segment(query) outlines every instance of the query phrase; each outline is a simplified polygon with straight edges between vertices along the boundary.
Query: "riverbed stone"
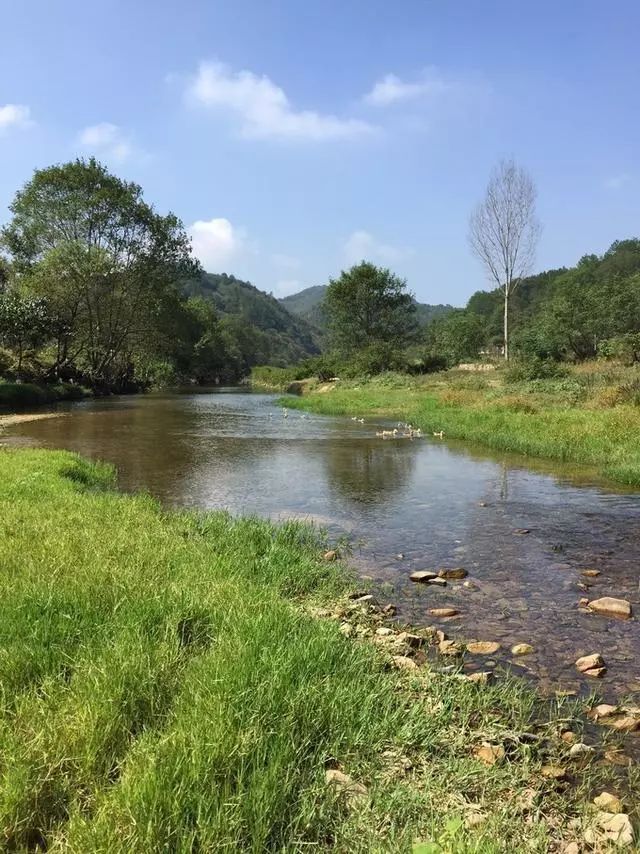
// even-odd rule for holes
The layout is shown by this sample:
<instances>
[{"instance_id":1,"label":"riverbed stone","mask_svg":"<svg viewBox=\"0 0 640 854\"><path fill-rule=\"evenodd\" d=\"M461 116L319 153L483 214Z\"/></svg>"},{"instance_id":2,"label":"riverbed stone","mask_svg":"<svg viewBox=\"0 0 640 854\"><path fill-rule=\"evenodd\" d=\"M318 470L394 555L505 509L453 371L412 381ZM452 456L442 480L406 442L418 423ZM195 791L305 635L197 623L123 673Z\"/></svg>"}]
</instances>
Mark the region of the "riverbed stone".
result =
<instances>
[{"instance_id":1,"label":"riverbed stone","mask_svg":"<svg viewBox=\"0 0 640 854\"><path fill-rule=\"evenodd\" d=\"M483 742L479 747L475 748L473 755L477 759L488 765L494 765L503 760L505 756L505 751L503 745L493 745L487 742Z\"/></svg>"},{"instance_id":2,"label":"riverbed stone","mask_svg":"<svg viewBox=\"0 0 640 854\"><path fill-rule=\"evenodd\" d=\"M623 813L623 805L620 799L615 795L604 790L601 794L594 798L593 802L601 811L614 814Z\"/></svg>"},{"instance_id":3,"label":"riverbed stone","mask_svg":"<svg viewBox=\"0 0 640 854\"><path fill-rule=\"evenodd\" d=\"M570 758L577 758L588 755L594 754L595 750L592 746L588 745L583 742L577 742L570 747L569 754Z\"/></svg>"},{"instance_id":4,"label":"riverbed stone","mask_svg":"<svg viewBox=\"0 0 640 854\"><path fill-rule=\"evenodd\" d=\"M583 656L576 660L575 665L579 672L589 675L595 675L600 676L602 673L595 674L595 671L604 671L606 666L602 656L598 653Z\"/></svg>"},{"instance_id":5,"label":"riverbed stone","mask_svg":"<svg viewBox=\"0 0 640 854\"><path fill-rule=\"evenodd\" d=\"M610 597L602 597L602 598L590 601L588 605L589 610L598 614L620 618L624 619L628 619L632 614L631 604L627 600Z\"/></svg>"},{"instance_id":6,"label":"riverbed stone","mask_svg":"<svg viewBox=\"0 0 640 854\"><path fill-rule=\"evenodd\" d=\"M602 721L603 725L620 732L637 732L640 728L640 718L629 715L623 715L619 716L614 716L606 718Z\"/></svg>"},{"instance_id":7,"label":"riverbed stone","mask_svg":"<svg viewBox=\"0 0 640 854\"><path fill-rule=\"evenodd\" d=\"M614 715L619 712L619 707L611 704L600 704L587 711L587 717L593 720L600 720Z\"/></svg>"},{"instance_id":8,"label":"riverbed stone","mask_svg":"<svg viewBox=\"0 0 640 854\"><path fill-rule=\"evenodd\" d=\"M405 644L413 649L417 649L423 646L426 641L422 636L406 632L401 632L397 637L397 642Z\"/></svg>"},{"instance_id":9,"label":"riverbed stone","mask_svg":"<svg viewBox=\"0 0 640 854\"><path fill-rule=\"evenodd\" d=\"M428 581L428 585L443 587L447 586L447 580L438 576Z\"/></svg>"},{"instance_id":10,"label":"riverbed stone","mask_svg":"<svg viewBox=\"0 0 640 854\"><path fill-rule=\"evenodd\" d=\"M323 559L328 562L336 561L338 558L338 552L335 550L327 550L323 555Z\"/></svg>"},{"instance_id":11,"label":"riverbed stone","mask_svg":"<svg viewBox=\"0 0 640 854\"><path fill-rule=\"evenodd\" d=\"M553 765L546 765L541 768L540 772L543 777L560 782L566 780L567 776L566 769L561 766Z\"/></svg>"},{"instance_id":12,"label":"riverbed stone","mask_svg":"<svg viewBox=\"0 0 640 854\"><path fill-rule=\"evenodd\" d=\"M492 655L500 649L500 645L498 642L484 641L474 641L467 643L466 647L467 651L472 654L483 655Z\"/></svg>"},{"instance_id":13,"label":"riverbed stone","mask_svg":"<svg viewBox=\"0 0 640 854\"><path fill-rule=\"evenodd\" d=\"M592 569L586 569L588 570L584 570L581 574L586 577L594 578L598 577L601 573L601 571L600 570Z\"/></svg>"},{"instance_id":14,"label":"riverbed stone","mask_svg":"<svg viewBox=\"0 0 640 854\"><path fill-rule=\"evenodd\" d=\"M459 611L452 607L443 607L437 608L429 609L429 613L434 616L439 617L453 617L458 615Z\"/></svg>"},{"instance_id":15,"label":"riverbed stone","mask_svg":"<svg viewBox=\"0 0 640 854\"><path fill-rule=\"evenodd\" d=\"M466 680L472 683L480 685L484 685L488 684L492 681L494 676L493 671L477 671L479 672L471 673L466 675Z\"/></svg>"},{"instance_id":16,"label":"riverbed stone","mask_svg":"<svg viewBox=\"0 0 640 854\"><path fill-rule=\"evenodd\" d=\"M461 580L467 577L468 573L464 568L460 567L455 568L444 568L439 570L438 575L441 579L442 578L449 580Z\"/></svg>"},{"instance_id":17,"label":"riverbed stone","mask_svg":"<svg viewBox=\"0 0 640 854\"><path fill-rule=\"evenodd\" d=\"M527 643L518 643L511 648L511 652L513 655L520 656L532 654L535 651L533 646Z\"/></svg>"},{"instance_id":18,"label":"riverbed stone","mask_svg":"<svg viewBox=\"0 0 640 854\"><path fill-rule=\"evenodd\" d=\"M436 572L424 570L412 572L409 577L412 582L421 583L427 583L432 580L438 577Z\"/></svg>"},{"instance_id":19,"label":"riverbed stone","mask_svg":"<svg viewBox=\"0 0 640 854\"><path fill-rule=\"evenodd\" d=\"M392 629L387 627L380 627L376 630L375 634L380 637L386 637L393 636L394 633Z\"/></svg>"}]
</instances>

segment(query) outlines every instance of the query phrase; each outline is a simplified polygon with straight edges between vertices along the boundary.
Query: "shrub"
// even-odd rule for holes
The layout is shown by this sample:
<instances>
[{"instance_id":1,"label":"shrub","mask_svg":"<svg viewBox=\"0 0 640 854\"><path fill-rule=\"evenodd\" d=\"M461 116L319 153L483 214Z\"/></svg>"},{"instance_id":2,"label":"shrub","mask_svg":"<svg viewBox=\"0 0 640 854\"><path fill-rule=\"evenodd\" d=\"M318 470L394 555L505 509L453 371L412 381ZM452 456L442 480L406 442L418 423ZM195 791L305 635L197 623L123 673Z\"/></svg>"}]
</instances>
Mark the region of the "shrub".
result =
<instances>
[{"instance_id":1,"label":"shrub","mask_svg":"<svg viewBox=\"0 0 640 854\"><path fill-rule=\"evenodd\" d=\"M515 383L536 380L552 379L566 377L569 372L567 366L551 359L543 359L534 357L526 360L519 360L512 363L506 370L505 377L507 383Z\"/></svg>"}]
</instances>

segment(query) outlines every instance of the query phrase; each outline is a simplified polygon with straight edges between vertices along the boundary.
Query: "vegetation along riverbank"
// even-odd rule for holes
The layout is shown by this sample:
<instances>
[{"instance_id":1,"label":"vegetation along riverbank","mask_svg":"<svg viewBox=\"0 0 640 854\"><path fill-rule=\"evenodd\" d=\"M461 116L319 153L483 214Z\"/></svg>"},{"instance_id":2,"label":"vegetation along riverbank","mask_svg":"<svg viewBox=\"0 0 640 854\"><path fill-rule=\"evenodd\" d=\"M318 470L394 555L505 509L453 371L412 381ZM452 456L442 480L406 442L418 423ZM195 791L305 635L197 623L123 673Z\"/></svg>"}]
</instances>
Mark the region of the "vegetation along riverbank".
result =
<instances>
[{"instance_id":1,"label":"vegetation along riverbank","mask_svg":"<svg viewBox=\"0 0 640 854\"><path fill-rule=\"evenodd\" d=\"M581 709L565 700L544 706L526 686L510 681L467 680L458 666L462 647L442 647L442 656L424 655L441 638L428 630L402 635L386 602L350 597L354 582L308 527L209 514L164 511L147 496L124 496L113 489L113 471L64 452L1 449L0 454L0 536L3 559L1 687L2 777L0 804L3 847L8 850L90 851L301 850L310 846L340 851L408 851L420 840L424 851L556 850L587 835L596 840L630 832L624 793L637 783L635 766L623 767L611 741L595 750L582 747ZM622 796L604 806L591 803L603 791Z\"/></svg>"},{"instance_id":2,"label":"vegetation along riverbank","mask_svg":"<svg viewBox=\"0 0 640 854\"><path fill-rule=\"evenodd\" d=\"M287 398L286 406L327 414L364 417L378 422L383 419L407 422L429 434L442 432L444 438L471 440L499 450L593 466L604 476L623 484L640 486L640 409L637 404L639 378L637 366L624 367L604 363L589 362L567 368L555 377L530 379L520 366L483 371L449 371L417 377L389 373L370 378L323 383L311 382L302 396Z\"/></svg>"}]
</instances>

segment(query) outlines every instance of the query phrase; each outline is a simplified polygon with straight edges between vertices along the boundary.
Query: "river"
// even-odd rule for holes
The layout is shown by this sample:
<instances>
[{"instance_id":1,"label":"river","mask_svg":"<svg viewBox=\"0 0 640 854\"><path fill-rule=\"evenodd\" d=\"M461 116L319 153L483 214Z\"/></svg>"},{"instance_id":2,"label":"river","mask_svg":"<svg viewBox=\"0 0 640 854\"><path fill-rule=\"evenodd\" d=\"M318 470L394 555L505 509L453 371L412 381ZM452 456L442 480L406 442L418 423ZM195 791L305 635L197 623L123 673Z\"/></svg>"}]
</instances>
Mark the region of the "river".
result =
<instances>
[{"instance_id":1,"label":"river","mask_svg":"<svg viewBox=\"0 0 640 854\"><path fill-rule=\"evenodd\" d=\"M356 569L381 584L385 600L398 604L400 619L444 628L451 637L498 641L502 649L492 659L531 676L544 691L566 690L584 693L596 688L602 697L640 695L640 637L635 620L618 621L579 610L579 597L616 596L639 602L640 495L599 482L587 470L532 461L433 438L383 440L375 435L382 424L288 412L286 416L273 396L228 390L204 393L162 394L89 401L60 407L61 417L13 425L1 435L3 444L65 448L115 464L123 490L149 492L169 506L221 509L279 519L295 517L326 527L333 542L349 540ZM412 570L461 566L468 570L470 585L452 581L442 590L408 581ZM598 682L578 676L573 663L579 656L599 651L607 661L608 673ZM508 654L513 643L532 643L536 653L515 660ZM428 609L446 606L458 608L459 617L434 620ZM587 568L601 571L597 579L581 576Z\"/></svg>"}]
</instances>

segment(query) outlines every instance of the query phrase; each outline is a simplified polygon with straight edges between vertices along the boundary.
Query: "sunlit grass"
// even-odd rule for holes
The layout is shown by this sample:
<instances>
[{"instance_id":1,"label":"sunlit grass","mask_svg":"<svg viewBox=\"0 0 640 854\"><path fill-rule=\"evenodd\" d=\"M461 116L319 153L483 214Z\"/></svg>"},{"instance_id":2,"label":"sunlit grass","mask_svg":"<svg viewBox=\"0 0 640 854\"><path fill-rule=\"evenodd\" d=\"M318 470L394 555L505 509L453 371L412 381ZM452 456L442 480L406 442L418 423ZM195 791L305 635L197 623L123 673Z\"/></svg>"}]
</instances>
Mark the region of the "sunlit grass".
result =
<instances>
[{"instance_id":1,"label":"sunlit grass","mask_svg":"<svg viewBox=\"0 0 640 854\"><path fill-rule=\"evenodd\" d=\"M554 714L572 718L571 708L542 709L526 686L509 681L482 688L431 672L412 678L396 673L372 644L344 639L335 621L311 619L301 605L338 600L349 581L340 565L322 561L316 532L294 523L277 527L260 520L236 520L224 514L165 513L150 497L125 497L112 490L112 471L63 452L0 450L0 828L3 850L79 852L340 851L409 851L415 838L441 839L444 851L517 851L525 840L532 850L547 851L549 840L564 835L569 818L582 815L590 774L577 776L577 786L561 794L539 776L540 764L563 747L552 739ZM324 784L325 766L332 760L368 788L367 797L351 805ZM484 739L502 743L506 737L512 746L505 762L489 768L472 757L472 748ZM412 769L397 774L383 755L391 747L411 759ZM522 810L517 804L522 790L532 785L538 794L535 808ZM486 815L483 825L468 830L463 820L471 807ZM519 733L533 728L542 735L539 744L517 740Z\"/></svg>"}]
</instances>

